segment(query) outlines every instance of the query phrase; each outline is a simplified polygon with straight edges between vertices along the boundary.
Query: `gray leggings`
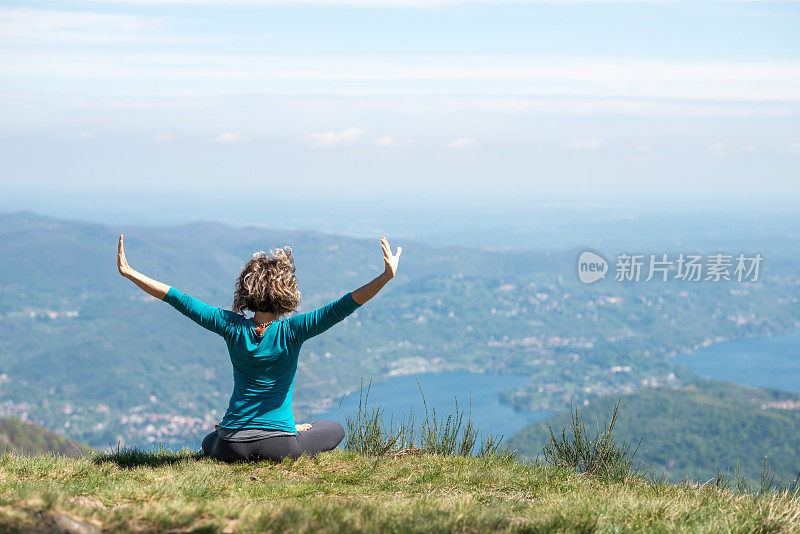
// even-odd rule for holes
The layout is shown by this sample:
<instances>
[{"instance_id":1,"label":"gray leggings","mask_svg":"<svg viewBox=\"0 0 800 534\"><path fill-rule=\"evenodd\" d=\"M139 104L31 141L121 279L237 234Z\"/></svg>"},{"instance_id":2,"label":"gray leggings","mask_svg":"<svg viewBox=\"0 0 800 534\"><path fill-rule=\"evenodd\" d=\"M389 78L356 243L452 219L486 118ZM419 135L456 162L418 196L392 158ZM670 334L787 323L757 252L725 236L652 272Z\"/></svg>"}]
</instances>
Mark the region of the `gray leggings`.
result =
<instances>
[{"instance_id":1,"label":"gray leggings","mask_svg":"<svg viewBox=\"0 0 800 534\"><path fill-rule=\"evenodd\" d=\"M343 440L345 433L342 425L337 422L325 420L319 420L312 423L311 429L304 431L299 431L296 436L276 436L254 441L242 442L227 441L218 437L217 431L213 431L204 438L202 448L205 454L215 458L230 462L245 461L270 460L279 461L287 457L296 458L303 454L313 456L320 452L334 449Z\"/></svg>"}]
</instances>

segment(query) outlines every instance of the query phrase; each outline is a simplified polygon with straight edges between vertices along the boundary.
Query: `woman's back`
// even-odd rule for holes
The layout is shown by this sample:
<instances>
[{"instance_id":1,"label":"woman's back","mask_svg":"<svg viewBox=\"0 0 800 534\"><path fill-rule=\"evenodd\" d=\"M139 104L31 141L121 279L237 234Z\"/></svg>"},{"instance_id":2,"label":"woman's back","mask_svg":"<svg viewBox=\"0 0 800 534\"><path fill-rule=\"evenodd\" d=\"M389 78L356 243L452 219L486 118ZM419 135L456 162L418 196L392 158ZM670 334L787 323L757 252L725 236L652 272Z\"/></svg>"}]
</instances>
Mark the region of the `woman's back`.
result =
<instances>
[{"instance_id":1,"label":"woman's back","mask_svg":"<svg viewBox=\"0 0 800 534\"><path fill-rule=\"evenodd\" d=\"M293 388L300 348L305 340L320 334L345 318L360 306L349 293L319 309L285 319L273 321L260 336L254 321L234 312L214 307L204 303L171 287L163 300L203 327L215 332L225 339L233 368L234 388L221 427L230 429L257 428L295 432L295 423L291 407Z\"/></svg>"}]
</instances>

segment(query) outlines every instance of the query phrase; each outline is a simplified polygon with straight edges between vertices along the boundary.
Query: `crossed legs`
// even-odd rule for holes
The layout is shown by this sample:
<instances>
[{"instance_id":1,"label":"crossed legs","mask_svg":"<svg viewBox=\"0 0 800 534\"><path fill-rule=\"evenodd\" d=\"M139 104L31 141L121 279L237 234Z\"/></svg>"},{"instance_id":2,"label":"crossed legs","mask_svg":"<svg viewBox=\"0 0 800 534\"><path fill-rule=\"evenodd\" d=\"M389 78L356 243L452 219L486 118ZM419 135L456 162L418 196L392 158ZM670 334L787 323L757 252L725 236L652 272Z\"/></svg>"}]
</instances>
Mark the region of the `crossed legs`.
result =
<instances>
[{"instance_id":1,"label":"crossed legs","mask_svg":"<svg viewBox=\"0 0 800 534\"><path fill-rule=\"evenodd\" d=\"M202 446L204 454L227 461L253 461L266 459L279 461L287 457L296 458L303 454L314 456L318 453L334 449L343 439L345 434L342 425L337 422L325 420L319 420L314 422L309 430L299 431L296 436L277 436L255 441L243 442L237 442L227 441L219 438L217 431L213 431L204 438Z\"/></svg>"}]
</instances>

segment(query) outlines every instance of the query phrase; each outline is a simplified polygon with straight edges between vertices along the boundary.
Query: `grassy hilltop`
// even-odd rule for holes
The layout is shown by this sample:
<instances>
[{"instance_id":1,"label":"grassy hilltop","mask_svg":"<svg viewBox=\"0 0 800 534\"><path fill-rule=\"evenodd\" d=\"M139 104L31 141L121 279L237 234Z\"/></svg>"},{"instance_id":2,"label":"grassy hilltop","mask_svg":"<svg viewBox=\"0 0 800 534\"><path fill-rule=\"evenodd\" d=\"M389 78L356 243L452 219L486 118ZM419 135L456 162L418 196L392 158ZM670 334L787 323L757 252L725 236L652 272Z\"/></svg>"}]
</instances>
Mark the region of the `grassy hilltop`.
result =
<instances>
[{"instance_id":1,"label":"grassy hilltop","mask_svg":"<svg viewBox=\"0 0 800 534\"><path fill-rule=\"evenodd\" d=\"M413 532L447 531L470 532L617 532L621 531L752 532L800 532L800 497L786 492L768 492L758 497L711 485L651 483L637 477L614 481L542 465L523 465L506 456L443 456L431 454L374 457L339 450L311 458L274 463L227 465L189 452L177 453L124 454L73 459L51 455L33 456L3 455L0 459L0 530L11 532L53 528L69 532L123 531L224 532L341 532L364 531Z\"/></svg>"},{"instance_id":2,"label":"grassy hilltop","mask_svg":"<svg viewBox=\"0 0 800 534\"><path fill-rule=\"evenodd\" d=\"M492 435L480 434L464 411L446 414L433 410L420 419L404 418L396 425L382 425L380 405L366 403L347 423L346 449L275 463L224 464L187 449L177 452L166 449L124 449L74 459L55 455L23 456L9 453L0 457L0 531L44 529L76 533L113 531L230 532L634 532L644 531L729 532L800 532L800 490L797 483L776 483L768 472L754 485L735 474L718 477L710 484L687 482L677 485L640 466L636 456L614 432L616 412L594 439L585 435L583 421L575 420L570 438L552 442L535 462L522 462Z\"/></svg>"}]
</instances>

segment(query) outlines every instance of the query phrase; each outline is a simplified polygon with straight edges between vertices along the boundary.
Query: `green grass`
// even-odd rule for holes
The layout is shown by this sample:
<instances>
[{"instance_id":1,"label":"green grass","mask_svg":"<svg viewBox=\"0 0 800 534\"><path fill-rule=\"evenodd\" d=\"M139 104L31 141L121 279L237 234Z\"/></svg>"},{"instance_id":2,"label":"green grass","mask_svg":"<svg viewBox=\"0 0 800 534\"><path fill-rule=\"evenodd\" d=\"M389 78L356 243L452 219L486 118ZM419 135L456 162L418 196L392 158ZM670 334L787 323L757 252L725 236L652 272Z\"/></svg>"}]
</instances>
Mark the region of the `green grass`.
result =
<instances>
[{"instance_id":1,"label":"green grass","mask_svg":"<svg viewBox=\"0 0 800 534\"><path fill-rule=\"evenodd\" d=\"M504 455L467 456L427 454L377 457L341 450L279 463L228 464L205 458L193 451L125 450L117 453L76 459L52 455L28 456L6 454L0 457L0 531L24 531L49 528L66 517L110 530L218 532L338 532L343 531L438 532L608 532L663 531L708 532L800 532L800 497L791 493L771 491L756 495L735 492L714 485L651 483L636 477L614 482L543 464L522 464Z\"/></svg>"}]
</instances>

